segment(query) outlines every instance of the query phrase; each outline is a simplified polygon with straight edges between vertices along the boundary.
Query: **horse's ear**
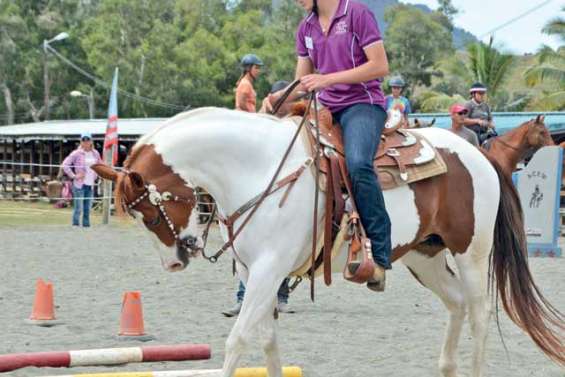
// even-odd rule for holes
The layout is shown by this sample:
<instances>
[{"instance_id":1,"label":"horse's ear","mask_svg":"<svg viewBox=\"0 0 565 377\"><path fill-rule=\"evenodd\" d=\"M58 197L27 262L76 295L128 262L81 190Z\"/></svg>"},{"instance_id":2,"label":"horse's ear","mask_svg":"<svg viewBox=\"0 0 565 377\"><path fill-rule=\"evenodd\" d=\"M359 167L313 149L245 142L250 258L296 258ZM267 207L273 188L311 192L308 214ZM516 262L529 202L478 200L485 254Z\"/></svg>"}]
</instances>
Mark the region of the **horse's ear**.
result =
<instances>
[{"instance_id":1,"label":"horse's ear","mask_svg":"<svg viewBox=\"0 0 565 377\"><path fill-rule=\"evenodd\" d=\"M540 124L540 123L544 123L545 116L540 114L536 117L535 123Z\"/></svg>"},{"instance_id":2,"label":"horse's ear","mask_svg":"<svg viewBox=\"0 0 565 377\"><path fill-rule=\"evenodd\" d=\"M105 179L110 180L114 182L117 180L118 176L119 173L116 171L111 167L105 164L98 163L96 164L91 165L91 169L95 171L99 176Z\"/></svg>"},{"instance_id":3,"label":"horse's ear","mask_svg":"<svg viewBox=\"0 0 565 377\"><path fill-rule=\"evenodd\" d=\"M126 176L128 176L131 182L134 189L139 190L144 190L145 188L145 184L142 176L139 174L135 172L131 172Z\"/></svg>"},{"instance_id":4,"label":"horse's ear","mask_svg":"<svg viewBox=\"0 0 565 377\"><path fill-rule=\"evenodd\" d=\"M433 126L435 124L436 120L436 118L433 118L430 124L429 123L429 127Z\"/></svg>"}]
</instances>

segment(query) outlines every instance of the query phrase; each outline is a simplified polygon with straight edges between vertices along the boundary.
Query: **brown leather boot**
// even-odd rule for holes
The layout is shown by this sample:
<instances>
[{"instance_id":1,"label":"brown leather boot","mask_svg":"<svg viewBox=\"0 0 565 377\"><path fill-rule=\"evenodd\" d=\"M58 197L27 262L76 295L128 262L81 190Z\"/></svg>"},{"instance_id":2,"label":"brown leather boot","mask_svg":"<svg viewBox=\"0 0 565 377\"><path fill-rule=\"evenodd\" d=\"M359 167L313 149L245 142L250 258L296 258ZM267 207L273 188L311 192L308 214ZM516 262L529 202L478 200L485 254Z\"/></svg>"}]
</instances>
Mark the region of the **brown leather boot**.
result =
<instances>
[{"instance_id":1,"label":"brown leather boot","mask_svg":"<svg viewBox=\"0 0 565 377\"><path fill-rule=\"evenodd\" d=\"M371 290L378 292L383 292L385 289L386 276L385 269L381 266L375 263L375 269L373 275L373 276L367 283L367 287Z\"/></svg>"}]
</instances>

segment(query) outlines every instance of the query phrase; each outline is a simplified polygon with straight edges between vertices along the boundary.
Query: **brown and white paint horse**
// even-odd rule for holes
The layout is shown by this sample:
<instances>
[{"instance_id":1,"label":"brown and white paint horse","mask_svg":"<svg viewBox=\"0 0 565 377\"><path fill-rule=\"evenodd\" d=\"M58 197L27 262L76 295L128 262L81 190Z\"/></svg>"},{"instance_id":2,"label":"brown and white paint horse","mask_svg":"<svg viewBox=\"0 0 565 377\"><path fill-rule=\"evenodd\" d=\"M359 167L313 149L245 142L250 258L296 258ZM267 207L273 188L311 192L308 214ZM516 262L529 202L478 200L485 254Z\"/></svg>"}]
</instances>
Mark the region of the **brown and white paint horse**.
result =
<instances>
[{"instance_id":1,"label":"brown and white paint horse","mask_svg":"<svg viewBox=\"0 0 565 377\"><path fill-rule=\"evenodd\" d=\"M534 119L528 121L500 136L487 140L482 146L492 158L496 160L501 167L504 173L509 176L516 170L518 162L530 157L536 151L542 147L555 145L548 130L545 126L544 121L544 116L539 115Z\"/></svg>"},{"instance_id":2,"label":"brown and white paint horse","mask_svg":"<svg viewBox=\"0 0 565 377\"><path fill-rule=\"evenodd\" d=\"M483 153L456 135L441 129L429 128L411 131L423 135L440 151L450 170L446 174L387 191L383 194L392 223L393 260L403 262L421 283L439 296L449 312L449 320L439 362L440 373L445 377L456 377L456 351L464 319L468 314L474 339L472 377L483 377L485 345L490 315L489 267L504 307L512 320L525 331L548 356L565 365L562 335L553 331L564 329L563 315L551 307L539 293L528 268L525 238L520 205L513 185ZM117 196L159 241L159 251L164 269L178 271L187 267L192 252L202 246L194 188L201 187L214 196L220 217L226 218L249 200L265 190L297 126L290 120L217 108L203 108L178 115L139 140L121 173L101 164L93 167L102 177L115 181ZM235 242L233 256L237 261L238 271L247 288L241 312L227 340L223 372L224 377L232 376L254 330L259 330L270 377L282 377L274 311L277 290L282 280L309 259L312 234L314 175L309 173L299 176L283 207L278 207L285 190L281 190L267 197ZM300 142L295 145L279 178L286 176L309 160L309 147ZM458 271L457 275L445 266L447 249L453 254ZM220 225L222 236L227 240L226 228ZM324 212L321 208L317 216L321 220Z\"/></svg>"}]
</instances>

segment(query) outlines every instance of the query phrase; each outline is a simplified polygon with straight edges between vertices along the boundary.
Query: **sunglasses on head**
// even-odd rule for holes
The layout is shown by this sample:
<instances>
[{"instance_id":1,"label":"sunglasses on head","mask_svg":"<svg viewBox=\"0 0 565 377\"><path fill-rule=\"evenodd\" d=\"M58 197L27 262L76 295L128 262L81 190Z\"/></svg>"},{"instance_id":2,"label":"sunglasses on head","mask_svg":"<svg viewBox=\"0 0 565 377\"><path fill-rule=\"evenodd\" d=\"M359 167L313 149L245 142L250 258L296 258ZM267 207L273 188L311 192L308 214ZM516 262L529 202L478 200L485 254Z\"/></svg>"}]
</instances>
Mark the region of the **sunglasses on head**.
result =
<instances>
[{"instance_id":1,"label":"sunglasses on head","mask_svg":"<svg viewBox=\"0 0 565 377\"><path fill-rule=\"evenodd\" d=\"M91 141L91 138L87 137L83 137L82 139L81 137L81 141Z\"/></svg>"}]
</instances>

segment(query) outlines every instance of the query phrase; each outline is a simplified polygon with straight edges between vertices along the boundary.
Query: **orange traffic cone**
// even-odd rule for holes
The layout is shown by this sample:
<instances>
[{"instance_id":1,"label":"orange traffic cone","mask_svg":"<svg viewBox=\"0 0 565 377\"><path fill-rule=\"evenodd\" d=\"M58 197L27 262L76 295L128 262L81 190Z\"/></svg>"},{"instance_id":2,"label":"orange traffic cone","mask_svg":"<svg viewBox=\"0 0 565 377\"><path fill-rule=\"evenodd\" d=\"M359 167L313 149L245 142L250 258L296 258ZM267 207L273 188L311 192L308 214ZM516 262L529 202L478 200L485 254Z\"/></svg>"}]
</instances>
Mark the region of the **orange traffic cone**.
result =
<instances>
[{"instance_id":1,"label":"orange traffic cone","mask_svg":"<svg viewBox=\"0 0 565 377\"><path fill-rule=\"evenodd\" d=\"M122 338L126 337L141 340L151 340L155 338L145 334L141 298L141 293L138 291L132 291L130 292L125 292L123 298L120 322L120 330L119 334Z\"/></svg>"},{"instance_id":2,"label":"orange traffic cone","mask_svg":"<svg viewBox=\"0 0 565 377\"><path fill-rule=\"evenodd\" d=\"M31 315L28 321L29 323L42 326L51 326L61 323L55 320L53 294L53 284L50 282L45 283L42 279L38 279L36 285L36 291Z\"/></svg>"}]
</instances>

